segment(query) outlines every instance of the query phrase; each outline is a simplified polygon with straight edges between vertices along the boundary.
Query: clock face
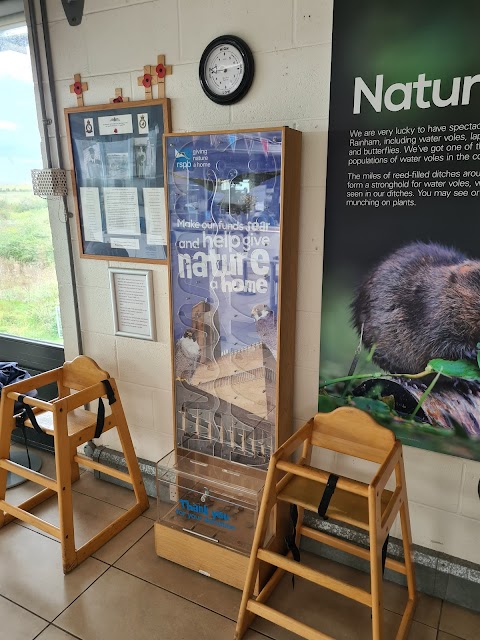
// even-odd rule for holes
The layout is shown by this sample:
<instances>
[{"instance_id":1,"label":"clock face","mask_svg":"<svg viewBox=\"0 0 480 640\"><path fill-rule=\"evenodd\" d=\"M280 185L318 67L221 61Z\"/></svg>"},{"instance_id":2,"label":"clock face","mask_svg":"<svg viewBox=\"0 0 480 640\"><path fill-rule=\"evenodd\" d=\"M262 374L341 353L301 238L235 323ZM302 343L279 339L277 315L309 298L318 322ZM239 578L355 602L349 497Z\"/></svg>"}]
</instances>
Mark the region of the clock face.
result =
<instances>
[{"instance_id":1,"label":"clock face","mask_svg":"<svg viewBox=\"0 0 480 640\"><path fill-rule=\"evenodd\" d=\"M231 104L241 99L249 89L253 80L254 68L253 56L249 48L244 41L235 36L221 36L210 43L204 51L200 62L199 75L202 87L207 96L213 101L220 104Z\"/></svg>"},{"instance_id":2,"label":"clock face","mask_svg":"<svg viewBox=\"0 0 480 640\"><path fill-rule=\"evenodd\" d=\"M218 95L228 95L234 92L239 86L244 76L245 70L243 59L239 49L233 45L229 44L216 46L207 57L205 64L205 80L207 85L212 92Z\"/></svg>"}]
</instances>

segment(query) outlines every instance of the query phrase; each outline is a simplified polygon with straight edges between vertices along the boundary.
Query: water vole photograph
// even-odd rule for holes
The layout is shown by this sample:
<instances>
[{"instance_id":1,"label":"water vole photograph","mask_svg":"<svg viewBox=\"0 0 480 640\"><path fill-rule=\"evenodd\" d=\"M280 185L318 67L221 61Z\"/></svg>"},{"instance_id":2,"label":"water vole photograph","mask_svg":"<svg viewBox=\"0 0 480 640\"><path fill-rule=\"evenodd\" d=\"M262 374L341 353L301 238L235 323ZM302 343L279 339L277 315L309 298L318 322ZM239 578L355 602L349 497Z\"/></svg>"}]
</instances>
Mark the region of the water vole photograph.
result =
<instances>
[{"instance_id":1,"label":"water vole photograph","mask_svg":"<svg viewBox=\"0 0 480 640\"><path fill-rule=\"evenodd\" d=\"M355 278L352 273L345 272L339 277L332 274L333 287L324 286L324 306L322 332L322 353L319 396L319 408L327 411L344 404L352 404L371 412L378 419L387 424L408 444L471 458L480 457L480 261L451 245L416 240L404 244L382 256L373 266ZM336 322L330 321L329 311L334 306Z\"/></svg>"}]
</instances>

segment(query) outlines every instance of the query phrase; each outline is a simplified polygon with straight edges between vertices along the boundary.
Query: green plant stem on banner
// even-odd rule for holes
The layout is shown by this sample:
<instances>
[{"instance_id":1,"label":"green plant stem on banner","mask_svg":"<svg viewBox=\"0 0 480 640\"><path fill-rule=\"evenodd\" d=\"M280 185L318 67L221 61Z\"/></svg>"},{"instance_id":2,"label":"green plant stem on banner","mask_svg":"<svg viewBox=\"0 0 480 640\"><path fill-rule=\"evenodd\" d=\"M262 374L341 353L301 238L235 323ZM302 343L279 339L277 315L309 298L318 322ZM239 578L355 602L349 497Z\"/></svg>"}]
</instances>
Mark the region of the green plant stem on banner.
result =
<instances>
[{"instance_id":1,"label":"green plant stem on banner","mask_svg":"<svg viewBox=\"0 0 480 640\"><path fill-rule=\"evenodd\" d=\"M442 374L441 372L438 372L434 379L423 393L418 401L417 405L411 415L412 418L415 417L418 412L422 406L424 402L427 397L431 392Z\"/></svg>"},{"instance_id":2,"label":"green plant stem on banner","mask_svg":"<svg viewBox=\"0 0 480 640\"><path fill-rule=\"evenodd\" d=\"M432 374L432 369L427 369L419 374L395 374L379 372L377 373L360 374L351 376L346 376L325 381L325 382L320 384L318 388L323 388L337 383L350 381L355 380L378 378L389 377L402 377L406 378L415 379L421 378Z\"/></svg>"}]
</instances>

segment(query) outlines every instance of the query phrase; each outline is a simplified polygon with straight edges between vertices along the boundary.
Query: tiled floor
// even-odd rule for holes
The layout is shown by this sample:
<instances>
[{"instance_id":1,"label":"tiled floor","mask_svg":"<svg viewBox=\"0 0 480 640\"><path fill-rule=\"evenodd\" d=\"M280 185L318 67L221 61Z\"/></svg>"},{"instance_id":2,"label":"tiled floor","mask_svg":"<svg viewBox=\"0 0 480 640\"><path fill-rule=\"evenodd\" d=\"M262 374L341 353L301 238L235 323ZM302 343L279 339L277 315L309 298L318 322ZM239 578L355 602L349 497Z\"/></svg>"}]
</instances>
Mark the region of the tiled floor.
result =
<instances>
[{"instance_id":1,"label":"tiled floor","mask_svg":"<svg viewBox=\"0 0 480 640\"><path fill-rule=\"evenodd\" d=\"M228 640L232 639L241 593L236 590L157 557L154 550L153 531L156 507L152 499L151 509L65 578L61 568L59 542L24 525L13 523L0 530L0 640L68 640L74 638L85 640ZM297 578L293 590L290 577L286 575L269 603L340 640L359 640L371 638L369 609ZM113 519L131 504L134 495L129 491L96 479L85 471L75 486L76 529L77 544ZM421 596L409 638L413 640L480 640L480 615L427 596ZM385 619L387 640L394 638L406 597L405 589L391 583L385 583ZM303 554L313 566L320 566L332 575L368 588L368 575L317 557ZM245 640L294 640L299 637L258 618L245 636ZM9 491L9 499L19 503L37 490L35 485L27 483ZM52 500L37 508L36 513L55 523L56 511ZM44 453L43 473L53 475L53 459Z\"/></svg>"}]
</instances>

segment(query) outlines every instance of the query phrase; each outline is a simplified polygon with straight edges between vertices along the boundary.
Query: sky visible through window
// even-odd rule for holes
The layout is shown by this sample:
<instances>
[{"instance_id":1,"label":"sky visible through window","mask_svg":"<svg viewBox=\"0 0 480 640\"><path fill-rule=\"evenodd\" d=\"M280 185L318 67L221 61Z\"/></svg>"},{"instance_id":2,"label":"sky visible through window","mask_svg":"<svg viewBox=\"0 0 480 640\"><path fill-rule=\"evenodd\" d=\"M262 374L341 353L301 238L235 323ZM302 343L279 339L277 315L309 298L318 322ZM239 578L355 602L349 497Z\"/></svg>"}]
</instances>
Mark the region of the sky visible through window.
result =
<instances>
[{"instance_id":1,"label":"sky visible through window","mask_svg":"<svg viewBox=\"0 0 480 640\"><path fill-rule=\"evenodd\" d=\"M0 31L0 184L30 183L30 169L41 168L40 138L37 124L32 73L28 48L27 26Z\"/></svg>"},{"instance_id":2,"label":"sky visible through window","mask_svg":"<svg viewBox=\"0 0 480 640\"><path fill-rule=\"evenodd\" d=\"M41 341L61 343L62 339L59 311L58 290L55 271L47 201L33 195L31 184L31 169L42 168L41 150L35 103L34 87L28 43L27 26L21 26L0 30L0 333Z\"/></svg>"}]
</instances>

